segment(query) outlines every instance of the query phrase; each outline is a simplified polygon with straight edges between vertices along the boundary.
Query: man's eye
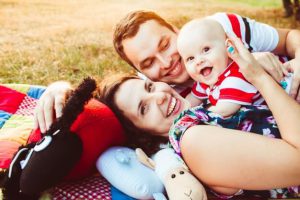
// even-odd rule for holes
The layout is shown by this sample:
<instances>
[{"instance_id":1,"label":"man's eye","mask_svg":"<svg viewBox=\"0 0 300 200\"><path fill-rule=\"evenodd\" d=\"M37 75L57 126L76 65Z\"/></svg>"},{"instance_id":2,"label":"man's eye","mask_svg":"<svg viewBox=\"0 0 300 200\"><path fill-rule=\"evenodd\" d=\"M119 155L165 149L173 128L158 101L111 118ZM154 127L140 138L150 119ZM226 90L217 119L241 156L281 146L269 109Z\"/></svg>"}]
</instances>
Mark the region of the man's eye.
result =
<instances>
[{"instance_id":1,"label":"man's eye","mask_svg":"<svg viewBox=\"0 0 300 200\"><path fill-rule=\"evenodd\" d=\"M166 50L167 49L169 45L169 41L167 40L165 40L162 44L162 45L161 49L164 50Z\"/></svg>"},{"instance_id":2,"label":"man's eye","mask_svg":"<svg viewBox=\"0 0 300 200\"><path fill-rule=\"evenodd\" d=\"M191 56L187 58L186 61L187 62L194 60L194 58L195 57Z\"/></svg>"},{"instance_id":3,"label":"man's eye","mask_svg":"<svg viewBox=\"0 0 300 200\"><path fill-rule=\"evenodd\" d=\"M204 47L203 50L203 52L207 52L211 49L208 47Z\"/></svg>"},{"instance_id":4,"label":"man's eye","mask_svg":"<svg viewBox=\"0 0 300 200\"><path fill-rule=\"evenodd\" d=\"M148 68L152 65L153 61L153 59L149 60L148 61L144 63L144 67L142 68Z\"/></svg>"}]
</instances>

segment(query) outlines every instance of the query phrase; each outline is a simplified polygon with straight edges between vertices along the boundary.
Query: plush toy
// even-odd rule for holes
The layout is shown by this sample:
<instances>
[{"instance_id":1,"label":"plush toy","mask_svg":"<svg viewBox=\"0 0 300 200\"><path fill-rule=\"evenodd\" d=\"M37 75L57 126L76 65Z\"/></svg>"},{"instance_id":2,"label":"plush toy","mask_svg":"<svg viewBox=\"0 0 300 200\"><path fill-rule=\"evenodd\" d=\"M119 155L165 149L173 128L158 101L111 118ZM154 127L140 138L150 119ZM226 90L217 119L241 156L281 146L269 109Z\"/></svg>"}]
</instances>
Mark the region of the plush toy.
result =
<instances>
[{"instance_id":1,"label":"plush toy","mask_svg":"<svg viewBox=\"0 0 300 200\"><path fill-rule=\"evenodd\" d=\"M157 175L164 184L169 200L207 200L206 192L203 186L189 171L187 167L179 156L175 154L174 150L170 148L166 148L161 150L154 155L153 160L148 157L141 149L136 149L136 153L138 158L140 162L151 168L155 171ZM155 199L163 199L162 194L156 194Z\"/></svg>"},{"instance_id":2,"label":"plush toy","mask_svg":"<svg viewBox=\"0 0 300 200\"><path fill-rule=\"evenodd\" d=\"M110 148L103 153L101 155L97 161L96 166L100 173L115 187L124 193L134 198L139 199L153 199L153 195L162 193L164 190L163 184L153 170L147 167L140 163L134 150L126 147L115 146Z\"/></svg>"},{"instance_id":3,"label":"plush toy","mask_svg":"<svg viewBox=\"0 0 300 200\"><path fill-rule=\"evenodd\" d=\"M116 118L108 108L103 105L97 113L93 108L91 111L90 120L83 120L87 118L84 106L91 98L96 87L96 83L93 79L87 78L83 82L73 93L67 102L63 110L63 115L57 121L53 123L49 130L41 140L36 143L32 142L25 146L20 147L19 151L15 155L11 163L9 168L6 172L1 174L0 181L0 186L4 189L3 192L4 199L11 199L15 200L24 199L37 199L41 192L55 185L68 175L77 172L81 172L79 177L91 172L97 158L105 149L112 145L122 144L125 136L115 137L115 135L122 135L121 127ZM80 122L84 122L82 127ZM83 111L83 115L79 114ZM113 139L117 142L112 142Z\"/></svg>"}]
</instances>

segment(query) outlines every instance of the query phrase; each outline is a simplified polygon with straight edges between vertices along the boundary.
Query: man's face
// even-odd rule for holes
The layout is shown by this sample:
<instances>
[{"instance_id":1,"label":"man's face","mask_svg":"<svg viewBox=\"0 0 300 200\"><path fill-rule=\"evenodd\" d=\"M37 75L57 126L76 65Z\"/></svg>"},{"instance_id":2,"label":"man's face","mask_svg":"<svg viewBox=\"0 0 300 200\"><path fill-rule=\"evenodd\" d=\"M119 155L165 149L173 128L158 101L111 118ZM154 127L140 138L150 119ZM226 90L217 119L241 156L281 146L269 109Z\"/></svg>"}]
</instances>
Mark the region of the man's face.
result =
<instances>
[{"instance_id":1,"label":"man's face","mask_svg":"<svg viewBox=\"0 0 300 200\"><path fill-rule=\"evenodd\" d=\"M177 84L182 84L189 80L189 76L185 68L181 58L177 50L176 39L177 41L177 34L166 27L161 25L154 20L149 20L142 24L141 25L137 33L134 37L126 39L123 42L124 51L126 55L136 68L145 75L149 78L154 81L160 81L168 83Z\"/></svg>"}]
</instances>

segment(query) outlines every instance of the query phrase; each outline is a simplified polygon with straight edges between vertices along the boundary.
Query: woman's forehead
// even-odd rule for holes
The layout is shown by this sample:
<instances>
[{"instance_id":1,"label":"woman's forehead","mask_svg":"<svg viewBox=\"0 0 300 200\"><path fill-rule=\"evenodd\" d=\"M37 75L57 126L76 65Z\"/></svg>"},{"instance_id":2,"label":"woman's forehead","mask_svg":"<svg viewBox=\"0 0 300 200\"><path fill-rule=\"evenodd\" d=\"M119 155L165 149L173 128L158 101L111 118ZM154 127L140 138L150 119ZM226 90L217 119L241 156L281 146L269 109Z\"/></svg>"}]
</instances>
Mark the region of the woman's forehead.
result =
<instances>
[{"instance_id":1,"label":"woman's forehead","mask_svg":"<svg viewBox=\"0 0 300 200\"><path fill-rule=\"evenodd\" d=\"M144 80L138 79L132 79L125 81L120 87L116 94L116 103L119 108L124 112L126 116L137 116L138 114L138 106L145 92L144 88L145 82Z\"/></svg>"}]
</instances>

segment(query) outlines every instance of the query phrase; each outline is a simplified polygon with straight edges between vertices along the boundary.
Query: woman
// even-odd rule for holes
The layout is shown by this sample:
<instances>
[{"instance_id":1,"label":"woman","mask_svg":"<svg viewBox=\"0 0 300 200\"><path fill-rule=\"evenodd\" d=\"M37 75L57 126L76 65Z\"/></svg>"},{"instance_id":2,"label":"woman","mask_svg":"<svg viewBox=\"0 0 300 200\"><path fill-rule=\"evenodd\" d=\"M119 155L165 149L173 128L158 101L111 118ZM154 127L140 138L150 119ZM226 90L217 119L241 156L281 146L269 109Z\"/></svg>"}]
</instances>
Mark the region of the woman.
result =
<instances>
[{"instance_id":1,"label":"woman","mask_svg":"<svg viewBox=\"0 0 300 200\"><path fill-rule=\"evenodd\" d=\"M180 145L183 157L186 162L195 175L203 182L216 191L225 194L234 194L239 188L253 190L259 190L300 185L300 127L296 125L300 117L300 106L283 91L259 65L237 39L232 39L237 46L234 54L229 56L241 66L241 70L244 75L262 94L269 106L278 124L282 139L271 139L254 134L244 134L240 131L211 126L200 125L189 128L183 136ZM106 101L116 113L131 137L132 141L147 150L153 150L156 142L167 141L169 128L179 112L189 107L183 99L167 85L163 83L154 83L128 77L119 83L114 83L115 87L110 87L110 91L102 92L102 99ZM50 94L51 98L44 99L37 110L37 121L44 121L52 118L53 105L62 105L56 102L63 102L65 92L58 92L63 90L67 91L71 87L67 84L55 83L43 95ZM169 108L174 98L182 105L173 110ZM282 112L281 105L290 105ZM55 109L55 116L60 116L59 109ZM146 143L148 137L154 142ZM41 112L41 110L48 110L52 112ZM141 131L149 134L144 136ZM151 103L149 108L147 102Z\"/></svg>"},{"instance_id":2,"label":"woman","mask_svg":"<svg viewBox=\"0 0 300 200\"><path fill-rule=\"evenodd\" d=\"M271 139L255 134L243 134L243 131L233 130L207 125L196 125L187 129L180 141L180 146L183 158L193 173L204 183L215 191L227 195L235 194L240 188L250 190L262 190L300 185L300 127L297 123L300 118L300 106L282 90L279 86L260 66L237 38L231 38L237 49L230 57L241 66L241 71L248 81L252 83L260 92L265 99L276 120L282 139ZM111 87L103 89L102 98L114 111L130 134L134 131L138 134L131 137L135 140L142 135L141 131L153 136L157 141L168 137L168 132L174 120L182 110L189 108L189 104L169 86L164 83L146 82L136 78L127 78ZM287 105L284 113L280 105Z\"/></svg>"}]
</instances>

